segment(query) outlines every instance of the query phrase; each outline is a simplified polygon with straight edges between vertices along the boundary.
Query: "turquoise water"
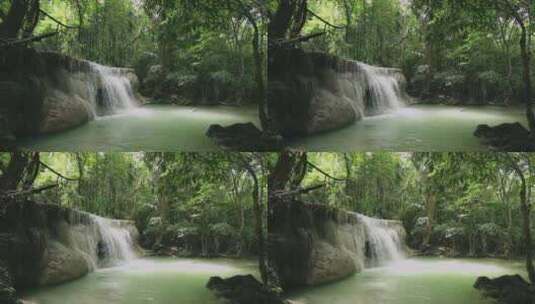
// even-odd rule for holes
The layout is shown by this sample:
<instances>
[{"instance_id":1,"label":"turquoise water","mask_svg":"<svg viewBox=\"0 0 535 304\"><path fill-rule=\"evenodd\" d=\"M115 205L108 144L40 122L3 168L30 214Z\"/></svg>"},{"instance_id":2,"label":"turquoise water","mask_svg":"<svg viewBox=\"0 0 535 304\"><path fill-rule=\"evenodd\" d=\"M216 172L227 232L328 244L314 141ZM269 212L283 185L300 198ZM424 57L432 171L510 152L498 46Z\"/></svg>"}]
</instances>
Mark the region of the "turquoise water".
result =
<instances>
[{"instance_id":1,"label":"turquoise water","mask_svg":"<svg viewBox=\"0 0 535 304\"><path fill-rule=\"evenodd\" d=\"M295 140L290 143L292 147L305 149L309 151L394 151L399 152L420 151L424 152L435 151L480 151L487 150L473 134L479 124L497 125L503 123L520 122L527 126L524 110L520 108L508 108L492 106L474 106L468 107L433 105L415 105L397 110L392 113L366 118L347 127L342 129Z\"/></svg>"},{"instance_id":2,"label":"turquoise water","mask_svg":"<svg viewBox=\"0 0 535 304\"><path fill-rule=\"evenodd\" d=\"M251 122L258 124L258 112L255 106L238 107L220 106L192 107L165 105L150 105L134 109L121 114L102 117L74 129L55 134L23 139L16 143L19 147L31 150L44 151L211 151L219 149L210 139L204 135L210 124L230 125L228 124Z\"/></svg>"},{"instance_id":3,"label":"turquoise water","mask_svg":"<svg viewBox=\"0 0 535 304\"><path fill-rule=\"evenodd\" d=\"M148 303L165 304L208 304L217 303L216 297L205 286L210 276L220 276L225 277L240 274L254 274L258 272L257 265L254 261L242 260L220 259L207 260L199 259L149 258L141 258L116 267L101 269L89 274L82 278L62 285L37 289L23 294L23 299L34 304L144 304Z\"/></svg>"},{"instance_id":4,"label":"turquoise water","mask_svg":"<svg viewBox=\"0 0 535 304\"><path fill-rule=\"evenodd\" d=\"M391 263L382 267L367 269L346 279L330 284L302 289L289 294L289 298L303 304L443 304L483 304L492 303L492 301L481 296L480 292L472 287L477 277L483 275L492 277L507 274L519 273L524 274L522 261L514 262L502 260L484 259L451 259L429 258L412 258Z\"/></svg>"}]
</instances>

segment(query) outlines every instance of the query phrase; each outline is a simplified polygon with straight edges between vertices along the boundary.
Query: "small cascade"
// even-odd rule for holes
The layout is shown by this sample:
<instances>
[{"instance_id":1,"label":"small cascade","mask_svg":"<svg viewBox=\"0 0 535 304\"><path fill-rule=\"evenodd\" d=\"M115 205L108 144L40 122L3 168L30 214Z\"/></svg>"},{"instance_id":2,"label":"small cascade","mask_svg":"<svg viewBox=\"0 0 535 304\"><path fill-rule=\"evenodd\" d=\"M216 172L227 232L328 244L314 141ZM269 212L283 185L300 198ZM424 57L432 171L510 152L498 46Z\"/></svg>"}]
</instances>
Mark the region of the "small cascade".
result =
<instances>
[{"instance_id":1,"label":"small cascade","mask_svg":"<svg viewBox=\"0 0 535 304\"><path fill-rule=\"evenodd\" d=\"M91 62L90 66L96 77L94 87L90 88L94 97L94 104L95 108L94 113L98 116L104 114L115 114L130 109L135 108L137 104L130 81L118 68L112 68L104 66Z\"/></svg>"},{"instance_id":2,"label":"small cascade","mask_svg":"<svg viewBox=\"0 0 535 304\"><path fill-rule=\"evenodd\" d=\"M102 261L101 264L107 265L111 265L134 259L136 256L134 250L134 243L130 231L123 227L116 221L92 215L92 217L98 228L101 238L98 248L98 253L99 257Z\"/></svg>"},{"instance_id":3,"label":"small cascade","mask_svg":"<svg viewBox=\"0 0 535 304\"><path fill-rule=\"evenodd\" d=\"M379 114L391 110L401 108L404 104L403 98L398 79L389 73L388 69L372 66L359 62L358 65L364 72L365 77L367 81L369 94L366 95L367 107L367 112Z\"/></svg>"},{"instance_id":4,"label":"small cascade","mask_svg":"<svg viewBox=\"0 0 535 304\"><path fill-rule=\"evenodd\" d=\"M91 214L76 211L70 225L61 229L66 234L68 247L74 250L84 257L90 271L102 267L112 266L136 258L135 244L133 232L123 225L123 221L108 219Z\"/></svg>"},{"instance_id":5,"label":"small cascade","mask_svg":"<svg viewBox=\"0 0 535 304\"><path fill-rule=\"evenodd\" d=\"M366 236L365 255L370 265L375 266L383 264L386 262L394 260L399 260L404 258L403 247L403 241L401 237L401 233L389 226L389 222L386 220L376 219L360 214L356 214L357 218L364 224Z\"/></svg>"}]
</instances>

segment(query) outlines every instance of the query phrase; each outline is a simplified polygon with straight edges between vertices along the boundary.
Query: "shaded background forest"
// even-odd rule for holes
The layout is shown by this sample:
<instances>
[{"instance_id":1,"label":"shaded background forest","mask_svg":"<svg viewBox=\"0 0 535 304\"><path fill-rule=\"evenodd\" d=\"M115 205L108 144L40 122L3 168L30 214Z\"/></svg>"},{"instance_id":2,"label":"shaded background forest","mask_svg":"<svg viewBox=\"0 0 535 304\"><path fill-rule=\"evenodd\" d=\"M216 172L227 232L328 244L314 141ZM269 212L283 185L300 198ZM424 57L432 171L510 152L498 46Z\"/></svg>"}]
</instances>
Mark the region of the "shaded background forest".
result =
<instances>
[{"instance_id":1,"label":"shaded background forest","mask_svg":"<svg viewBox=\"0 0 535 304\"><path fill-rule=\"evenodd\" d=\"M523 97L523 70L520 43L522 30L515 19L515 15L505 8L507 4L518 8L519 16L528 28L528 51L533 46L530 22L532 12L530 7L525 8L522 1L440 1L418 0L410 1L388 0L362 1L345 0L327 1L309 0L307 8L321 18L309 15L302 34L327 33L302 44L306 49L326 52L375 65L402 68L410 83L409 91L429 102L460 102L480 104L490 103L507 104L521 101Z\"/></svg>"},{"instance_id":2,"label":"shaded background forest","mask_svg":"<svg viewBox=\"0 0 535 304\"><path fill-rule=\"evenodd\" d=\"M519 257L526 253L525 238L523 231L522 188L526 190L528 203L532 200L533 178L533 155L479 153L307 153L308 161L324 171L323 173L309 166L302 183L303 188L326 185L318 191L312 191L303 195L301 199L306 202L318 203L357 212L373 217L402 220L408 234L407 244L425 254L437 255L482 257L486 256Z\"/></svg>"},{"instance_id":3,"label":"shaded background forest","mask_svg":"<svg viewBox=\"0 0 535 304\"><path fill-rule=\"evenodd\" d=\"M219 153L209 154L181 153L1 153L0 158L0 198L12 203L29 195L37 202L55 204L88 212L109 218L134 220L141 235L141 245L163 255L196 256L218 256L223 255L240 256L255 255L259 252L257 213L262 214L265 207L264 176L262 172L263 157L257 159L255 155ZM14 179L12 172L16 163L23 169L17 183L7 182ZM31 189L37 189L35 193L26 193Z\"/></svg>"},{"instance_id":4,"label":"shaded background forest","mask_svg":"<svg viewBox=\"0 0 535 304\"><path fill-rule=\"evenodd\" d=\"M261 13L247 1L199 1L117 0L97 1L75 0L52 0L48 1L28 1L29 7L24 24L35 23L30 26L25 25L17 36L36 37L45 34L55 34L32 44L37 50L57 52L111 66L133 67L142 83L141 92L157 101L168 103L250 103L257 100L255 77L253 39L262 37ZM8 21L11 0L0 3L0 23ZM34 6L40 11L32 21Z\"/></svg>"}]
</instances>

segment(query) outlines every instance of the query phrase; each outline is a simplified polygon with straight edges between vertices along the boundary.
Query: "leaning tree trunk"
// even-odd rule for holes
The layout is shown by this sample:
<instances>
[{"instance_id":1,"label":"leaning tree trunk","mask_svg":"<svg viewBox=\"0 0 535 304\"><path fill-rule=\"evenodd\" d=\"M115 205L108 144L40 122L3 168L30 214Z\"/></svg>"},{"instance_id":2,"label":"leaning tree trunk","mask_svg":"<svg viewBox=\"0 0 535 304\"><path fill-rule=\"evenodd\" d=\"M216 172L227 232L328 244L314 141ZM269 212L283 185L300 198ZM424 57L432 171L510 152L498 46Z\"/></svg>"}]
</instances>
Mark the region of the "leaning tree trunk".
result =
<instances>
[{"instance_id":1,"label":"leaning tree trunk","mask_svg":"<svg viewBox=\"0 0 535 304\"><path fill-rule=\"evenodd\" d=\"M521 53L523 68L524 94L524 101L526 105L526 113L530 132L533 136L535 133L535 115L533 112L533 107L531 97L531 91L530 58L530 54L528 48L528 30L524 24L518 18L517 21L520 25L522 29L522 32L520 42Z\"/></svg>"}]
</instances>

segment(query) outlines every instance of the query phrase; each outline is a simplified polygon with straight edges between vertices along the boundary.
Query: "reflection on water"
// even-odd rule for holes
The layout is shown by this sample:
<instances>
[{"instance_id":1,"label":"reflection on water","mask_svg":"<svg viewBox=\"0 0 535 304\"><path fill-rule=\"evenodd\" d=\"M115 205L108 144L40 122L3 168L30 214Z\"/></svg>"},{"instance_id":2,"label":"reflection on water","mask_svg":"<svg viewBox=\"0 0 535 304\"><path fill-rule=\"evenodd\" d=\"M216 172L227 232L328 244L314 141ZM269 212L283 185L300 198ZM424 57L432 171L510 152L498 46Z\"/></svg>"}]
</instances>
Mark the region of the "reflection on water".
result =
<instances>
[{"instance_id":1,"label":"reflection on water","mask_svg":"<svg viewBox=\"0 0 535 304\"><path fill-rule=\"evenodd\" d=\"M24 139L17 143L20 147L32 150L47 151L202 151L217 150L216 145L204 135L210 124L219 124L226 125L236 123L252 122L258 125L258 114L255 106L237 107L220 106L200 107L192 107L157 105L151 105L132 109L115 115L100 117L80 127L61 133Z\"/></svg>"},{"instance_id":2,"label":"reflection on water","mask_svg":"<svg viewBox=\"0 0 535 304\"><path fill-rule=\"evenodd\" d=\"M524 274L521 262L485 259L451 259L429 258L415 258L393 262L383 267L371 268L342 281L317 287L308 288L297 291L289 295L291 299L303 304L410 304L486 304L491 302L481 296L480 292L473 288L476 278L483 275L493 277L505 274L519 273Z\"/></svg>"},{"instance_id":3,"label":"reflection on water","mask_svg":"<svg viewBox=\"0 0 535 304\"><path fill-rule=\"evenodd\" d=\"M398 151L477 151L486 149L473 134L478 124L496 125L503 123L520 122L527 125L525 116L522 108L507 108L491 106L479 106L467 107L432 105L414 105L391 112L383 115L368 117L348 127L338 130L295 140L291 145L313 151L375 151L379 150Z\"/></svg>"},{"instance_id":4,"label":"reflection on water","mask_svg":"<svg viewBox=\"0 0 535 304\"><path fill-rule=\"evenodd\" d=\"M225 277L240 274L257 274L257 265L254 261L240 260L217 259L211 260L160 258L146 258L136 260L120 266L98 270L78 280L57 286L43 288L31 291L23 295L23 299L36 304L138 304L146 303L165 304L179 303L184 304L208 304L217 303L217 299L205 286L210 276L221 276Z\"/></svg>"}]
</instances>

